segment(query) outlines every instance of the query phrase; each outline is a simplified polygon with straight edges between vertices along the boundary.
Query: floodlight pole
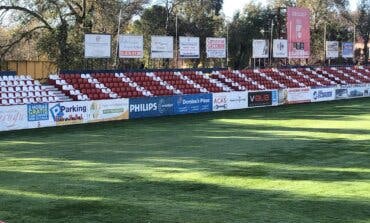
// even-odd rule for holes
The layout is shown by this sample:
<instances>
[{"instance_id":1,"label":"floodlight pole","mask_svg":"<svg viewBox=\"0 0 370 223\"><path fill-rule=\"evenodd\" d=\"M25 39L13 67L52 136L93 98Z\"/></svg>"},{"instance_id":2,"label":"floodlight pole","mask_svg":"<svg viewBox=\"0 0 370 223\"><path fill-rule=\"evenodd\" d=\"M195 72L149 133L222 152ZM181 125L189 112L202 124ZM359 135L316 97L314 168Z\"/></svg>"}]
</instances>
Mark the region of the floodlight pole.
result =
<instances>
[{"instance_id":1,"label":"floodlight pole","mask_svg":"<svg viewBox=\"0 0 370 223\"><path fill-rule=\"evenodd\" d=\"M122 14L122 10L121 8L119 12L118 23L117 36L116 51L115 59L114 64L115 68L118 69L118 65L117 61L119 56L119 42L120 32L121 20Z\"/></svg>"},{"instance_id":2,"label":"floodlight pole","mask_svg":"<svg viewBox=\"0 0 370 223\"><path fill-rule=\"evenodd\" d=\"M274 24L272 19L271 21L271 26L270 41L270 48L269 46L270 52L270 57L269 55L270 59L270 66L272 66L272 60L273 56L272 58L273 48L273 32Z\"/></svg>"},{"instance_id":3,"label":"floodlight pole","mask_svg":"<svg viewBox=\"0 0 370 223\"><path fill-rule=\"evenodd\" d=\"M179 52L177 51L179 51L178 42L178 14L176 11L176 19L175 23L176 35L175 43L176 55L176 68L178 68L178 56Z\"/></svg>"},{"instance_id":4,"label":"floodlight pole","mask_svg":"<svg viewBox=\"0 0 370 223\"><path fill-rule=\"evenodd\" d=\"M324 67L326 64L325 60L326 62L326 55L327 41L326 37L327 29L326 23L325 22L324 31Z\"/></svg>"}]
</instances>

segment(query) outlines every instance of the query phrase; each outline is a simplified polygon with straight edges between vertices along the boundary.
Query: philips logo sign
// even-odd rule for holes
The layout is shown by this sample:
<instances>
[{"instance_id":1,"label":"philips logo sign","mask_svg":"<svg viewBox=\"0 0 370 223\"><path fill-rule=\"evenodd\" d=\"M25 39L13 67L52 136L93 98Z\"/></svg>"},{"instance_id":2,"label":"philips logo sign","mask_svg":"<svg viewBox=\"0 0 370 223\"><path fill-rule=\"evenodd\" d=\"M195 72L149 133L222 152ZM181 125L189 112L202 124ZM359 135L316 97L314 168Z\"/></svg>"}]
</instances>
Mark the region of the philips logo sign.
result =
<instances>
[{"instance_id":1,"label":"philips logo sign","mask_svg":"<svg viewBox=\"0 0 370 223\"><path fill-rule=\"evenodd\" d=\"M130 112L144 112L157 111L158 108L157 103L148 103L144 104L134 104L130 105Z\"/></svg>"},{"instance_id":2,"label":"philips logo sign","mask_svg":"<svg viewBox=\"0 0 370 223\"><path fill-rule=\"evenodd\" d=\"M157 116L169 115L173 114L173 97L154 97L150 98L138 98L130 99L129 112L130 118L154 117Z\"/></svg>"}]
</instances>

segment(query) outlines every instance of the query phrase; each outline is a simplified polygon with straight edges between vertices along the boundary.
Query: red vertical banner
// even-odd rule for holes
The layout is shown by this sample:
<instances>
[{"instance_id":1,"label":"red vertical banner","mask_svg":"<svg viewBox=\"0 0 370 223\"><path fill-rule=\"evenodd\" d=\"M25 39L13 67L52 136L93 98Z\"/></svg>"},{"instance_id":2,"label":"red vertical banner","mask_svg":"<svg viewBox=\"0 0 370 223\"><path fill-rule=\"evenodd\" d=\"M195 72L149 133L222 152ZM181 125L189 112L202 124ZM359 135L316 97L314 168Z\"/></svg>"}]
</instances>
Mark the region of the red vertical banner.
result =
<instances>
[{"instance_id":1,"label":"red vertical banner","mask_svg":"<svg viewBox=\"0 0 370 223\"><path fill-rule=\"evenodd\" d=\"M288 57L292 59L308 59L310 56L310 13L309 9L288 7L287 12L287 21L288 47Z\"/></svg>"}]
</instances>

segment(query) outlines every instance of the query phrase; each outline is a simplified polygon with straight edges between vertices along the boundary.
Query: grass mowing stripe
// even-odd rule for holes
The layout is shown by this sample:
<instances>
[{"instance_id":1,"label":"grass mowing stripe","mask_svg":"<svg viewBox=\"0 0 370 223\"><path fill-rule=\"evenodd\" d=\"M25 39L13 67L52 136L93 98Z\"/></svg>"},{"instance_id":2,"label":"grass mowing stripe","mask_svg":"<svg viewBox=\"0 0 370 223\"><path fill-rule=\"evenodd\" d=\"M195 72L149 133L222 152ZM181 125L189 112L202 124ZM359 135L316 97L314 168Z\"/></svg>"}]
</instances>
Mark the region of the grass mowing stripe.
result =
<instances>
[{"instance_id":1,"label":"grass mowing stripe","mask_svg":"<svg viewBox=\"0 0 370 223\"><path fill-rule=\"evenodd\" d=\"M0 133L0 220L8 222L200 222L370 222L370 99L354 100L224 112L84 125Z\"/></svg>"}]
</instances>

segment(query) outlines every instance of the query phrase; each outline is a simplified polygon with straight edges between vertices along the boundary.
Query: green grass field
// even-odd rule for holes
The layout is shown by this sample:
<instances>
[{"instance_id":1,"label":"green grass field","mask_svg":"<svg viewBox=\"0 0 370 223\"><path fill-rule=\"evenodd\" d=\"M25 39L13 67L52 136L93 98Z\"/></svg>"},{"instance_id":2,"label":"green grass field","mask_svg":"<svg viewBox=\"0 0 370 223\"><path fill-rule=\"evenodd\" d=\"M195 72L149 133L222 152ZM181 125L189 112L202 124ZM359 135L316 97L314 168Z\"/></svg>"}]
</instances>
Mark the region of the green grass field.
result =
<instances>
[{"instance_id":1,"label":"green grass field","mask_svg":"<svg viewBox=\"0 0 370 223\"><path fill-rule=\"evenodd\" d=\"M370 222L370 99L356 100L247 110L118 122L0 133L0 220L10 223L73 222L228 222Z\"/></svg>"}]
</instances>

